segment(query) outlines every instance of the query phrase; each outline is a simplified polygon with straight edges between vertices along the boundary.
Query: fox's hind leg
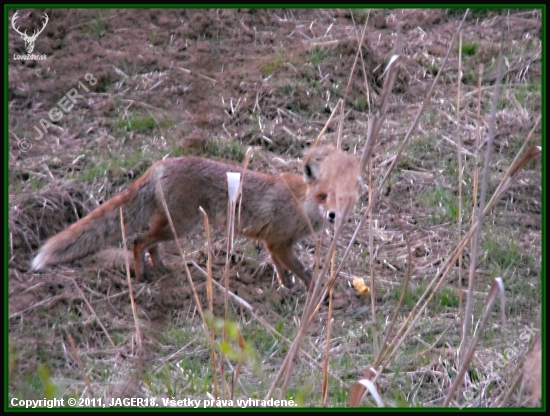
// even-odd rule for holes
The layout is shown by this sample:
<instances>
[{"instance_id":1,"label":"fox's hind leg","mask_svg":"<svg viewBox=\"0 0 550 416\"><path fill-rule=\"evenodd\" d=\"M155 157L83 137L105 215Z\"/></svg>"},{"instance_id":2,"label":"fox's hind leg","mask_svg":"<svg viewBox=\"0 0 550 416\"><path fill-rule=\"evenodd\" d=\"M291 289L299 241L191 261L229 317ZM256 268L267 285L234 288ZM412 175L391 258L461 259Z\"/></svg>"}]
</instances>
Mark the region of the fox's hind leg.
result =
<instances>
[{"instance_id":1,"label":"fox's hind leg","mask_svg":"<svg viewBox=\"0 0 550 416\"><path fill-rule=\"evenodd\" d=\"M147 250L151 258L154 267L160 272L164 274L168 273L172 270L168 267L163 263L162 257L160 253L159 247L159 243Z\"/></svg>"},{"instance_id":2,"label":"fox's hind leg","mask_svg":"<svg viewBox=\"0 0 550 416\"><path fill-rule=\"evenodd\" d=\"M166 271L168 270L162 261L158 245L160 242L172 240L174 237L167 220L165 217L157 217L149 231L137 237L134 242L134 246L133 250L134 254L135 276L138 281L145 277L144 264L145 259L144 256L146 251L148 251L150 255L154 266L161 271Z\"/></svg>"}]
</instances>

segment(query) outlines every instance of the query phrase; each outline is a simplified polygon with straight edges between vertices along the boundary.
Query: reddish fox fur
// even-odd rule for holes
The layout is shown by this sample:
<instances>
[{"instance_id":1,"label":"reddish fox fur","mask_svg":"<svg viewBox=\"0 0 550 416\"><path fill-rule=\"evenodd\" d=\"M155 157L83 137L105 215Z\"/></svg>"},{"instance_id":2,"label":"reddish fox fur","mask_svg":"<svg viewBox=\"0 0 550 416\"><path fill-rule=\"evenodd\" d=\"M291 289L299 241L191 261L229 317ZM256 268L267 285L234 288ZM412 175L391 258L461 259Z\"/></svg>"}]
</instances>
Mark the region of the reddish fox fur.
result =
<instances>
[{"instance_id":1,"label":"reddish fox fur","mask_svg":"<svg viewBox=\"0 0 550 416\"><path fill-rule=\"evenodd\" d=\"M32 270L40 270L47 266L74 260L91 254L121 238L119 208L122 207L127 235L138 232L147 225L149 230L135 239L133 252L136 279L140 280L144 275L144 254L148 250L155 268L166 271L159 252L158 243L174 239L162 202L158 186L159 182L178 237L188 234L198 224L202 224L199 206L203 208L212 222L226 226L228 209L227 172L243 172L242 199L239 218L235 219L235 230L238 234L262 241L269 253L281 283L287 287L291 284L285 268L290 270L309 287L312 273L302 264L293 251L293 243L322 228L325 221L336 222L347 207L355 203L360 175L359 165L355 157L330 146L318 146L309 150L304 159L304 177L286 173L275 175L240 169L239 167L203 158L193 157L170 158L158 162L126 190L116 195L83 218L47 241L32 262Z\"/></svg>"}]
</instances>

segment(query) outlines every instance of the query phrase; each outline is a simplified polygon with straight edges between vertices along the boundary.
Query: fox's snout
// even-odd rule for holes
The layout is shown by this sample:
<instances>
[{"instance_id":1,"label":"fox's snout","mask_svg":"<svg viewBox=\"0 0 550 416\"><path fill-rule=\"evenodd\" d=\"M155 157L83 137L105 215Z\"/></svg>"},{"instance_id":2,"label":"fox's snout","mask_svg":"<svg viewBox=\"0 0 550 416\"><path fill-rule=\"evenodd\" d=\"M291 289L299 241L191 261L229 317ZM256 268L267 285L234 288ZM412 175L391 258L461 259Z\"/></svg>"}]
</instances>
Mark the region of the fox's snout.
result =
<instances>
[{"instance_id":1,"label":"fox's snout","mask_svg":"<svg viewBox=\"0 0 550 416\"><path fill-rule=\"evenodd\" d=\"M350 190L348 195L343 195L339 192L322 192L323 198L317 198L318 205L321 216L327 222L331 224L335 224L343 217L347 216L346 211L353 206L356 198L354 190Z\"/></svg>"}]
</instances>

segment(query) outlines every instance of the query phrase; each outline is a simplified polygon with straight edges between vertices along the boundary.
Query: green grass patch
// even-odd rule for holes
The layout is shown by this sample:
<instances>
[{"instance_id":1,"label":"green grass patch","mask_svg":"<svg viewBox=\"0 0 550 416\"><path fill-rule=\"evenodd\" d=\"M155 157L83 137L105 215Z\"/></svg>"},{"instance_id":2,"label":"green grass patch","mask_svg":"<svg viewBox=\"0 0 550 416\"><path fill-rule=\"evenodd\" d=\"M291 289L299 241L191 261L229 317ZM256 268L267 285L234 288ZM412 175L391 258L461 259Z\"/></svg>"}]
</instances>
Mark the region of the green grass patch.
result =
<instances>
[{"instance_id":1,"label":"green grass patch","mask_svg":"<svg viewBox=\"0 0 550 416\"><path fill-rule=\"evenodd\" d=\"M201 156L206 157L215 157L240 162L244 161L244 156L245 158L247 148L236 140L229 140L218 138L209 138L205 143L203 147Z\"/></svg>"},{"instance_id":2,"label":"green grass patch","mask_svg":"<svg viewBox=\"0 0 550 416\"><path fill-rule=\"evenodd\" d=\"M134 115L127 119L118 120L117 124L117 128L125 130L129 132L134 131L134 132L143 133L148 131L152 131L155 127L157 123L155 119L151 116L142 116Z\"/></svg>"},{"instance_id":3,"label":"green grass patch","mask_svg":"<svg viewBox=\"0 0 550 416\"><path fill-rule=\"evenodd\" d=\"M466 41L462 43L462 54L465 56L474 56L477 51L479 47L479 44L475 42L468 42Z\"/></svg>"},{"instance_id":4,"label":"green grass patch","mask_svg":"<svg viewBox=\"0 0 550 416\"><path fill-rule=\"evenodd\" d=\"M435 137L424 135L416 135L411 138L407 147L405 153L419 160L426 159L426 155L432 154L435 148L437 141ZM439 112L433 111L428 113L424 116L425 118L423 121L428 125L434 125L440 122L440 117Z\"/></svg>"},{"instance_id":5,"label":"green grass patch","mask_svg":"<svg viewBox=\"0 0 550 416\"><path fill-rule=\"evenodd\" d=\"M335 55L335 47L313 47L307 52L306 56L307 62L314 66L321 65L324 60L331 56Z\"/></svg>"},{"instance_id":6,"label":"green grass patch","mask_svg":"<svg viewBox=\"0 0 550 416\"><path fill-rule=\"evenodd\" d=\"M495 277L504 273L508 269L515 266L521 265L532 268L534 267L534 262L532 256L527 256L521 251L517 245L515 238L508 233L504 232L495 233L489 228L484 234L483 241L481 245L482 249L482 253L483 265L495 271Z\"/></svg>"},{"instance_id":7,"label":"green grass patch","mask_svg":"<svg viewBox=\"0 0 550 416\"><path fill-rule=\"evenodd\" d=\"M86 182L91 182L106 175L110 170L118 168L126 169L134 166L145 159L141 151L138 151L134 153L126 155L122 155L114 153L110 153L98 161L92 161L92 163L86 164L85 168L77 174L77 179Z\"/></svg>"},{"instance_id":8,"label":"green grass patch","mask_svg":"<svg viewBox=\"0 0 550 416\"><path fill-rule=\"evenodd\" d=\"M353 107L356 111L363 112L367 111L368 109L368 103L367 98L366 96L362 96L355 100L354 99Z\"/></svg>"},{"instance_id":9,"label":"green grass patch","mask_svg":"<svg viewBox=\"0 0 550 416\"><path fill-rule=\"evenodd\" d=\"M426 191L420 195L419 199L420 205L429 210L431 214L428 218L428 223L432 225L444 223L454 220L458 218L458 204L456 196L454 196L452 192L440 185Z\"/></svg>"},{"instance_id":10,"label":"green grass patch","mask_svg":"<svg viewBox=\"0 0 550 416\"><path fill-rule=\"evenodd\" d=\"M260 69L263 73L267 74L271 74L275 72L282 67L285 62L283 57L279 55L276 55L275 57L269 58L261 63L260 64Z\"/></svg>"},{"instance_id":11,"label":"green grass patch","mask_svg":"<svg viewBox=\"0 0 550 416\"><path fill-rule=\"evenodd\" d=\"M289 98L293 97L296 91L296 87L295 83L291 82L290 82L282 84L279 88L280 92L285 96Z\"/></svg>"},{"instance_id":12,"label":"green grass patch","mask_svg":"<svg viewBox=\"0 0 550 416\"><path fill-rule=\"evenodd\" d=\"M455 289L443 287L436 292L428 307L432 313L441 313L458 307L459 299ZM427 288L424 284L418 284L420 285L409 286L405 295L402 308L406 312L411 311ZM396 287L391 290L390 295L391 300L397 305L402 295L402 288ZM426 296L423 301L427 299Z\"/></svg>"}]
</instances>

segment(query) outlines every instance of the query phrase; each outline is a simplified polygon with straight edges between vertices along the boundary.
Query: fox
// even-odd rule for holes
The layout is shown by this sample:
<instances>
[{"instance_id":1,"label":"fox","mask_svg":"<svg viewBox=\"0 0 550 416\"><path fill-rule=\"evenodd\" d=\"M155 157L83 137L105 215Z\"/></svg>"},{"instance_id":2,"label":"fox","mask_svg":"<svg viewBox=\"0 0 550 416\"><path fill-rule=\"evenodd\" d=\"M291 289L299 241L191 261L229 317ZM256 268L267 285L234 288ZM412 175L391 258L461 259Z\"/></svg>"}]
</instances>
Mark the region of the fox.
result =
<instances>
[{"instance_id":1,"label":"fox","mask_svg":"<svg viewBox=\"0 0 550 416\"><path fill-rule=\"evenodd\" d=\"M105 246L121 240L120 211L122 207L126 236L133 235L148 227L147 231L135 237L133 249L135 279L139 281L145 278L145 253L148 252L154 268L165 273L171 271L163 264L158 243L174 240L174 236L162 200L164 198L178 238L188 235L203 220L198 207L203 208L212 224L227 227L228 209L228 195L227 172L240 172L242 176L242 192L236 209L235 228L236 234L262 242L270 257L280 284L288 288L293 286L291 272L309 288L313 274L298 258L293 249L295 243L320 230L329 223L336 224L355 203L361 179L359 164L356 157L331 145L318 145L310 148L303 158L303 176L291 173L272 174L254 171L224 162L193 156L167 158L156 162L137 180L126 189L105 202L81 219L49 239L39 250L32 262L32 270L37 271L53 265L70 262L93 254Z\"/></svg>"}]
</instances>

